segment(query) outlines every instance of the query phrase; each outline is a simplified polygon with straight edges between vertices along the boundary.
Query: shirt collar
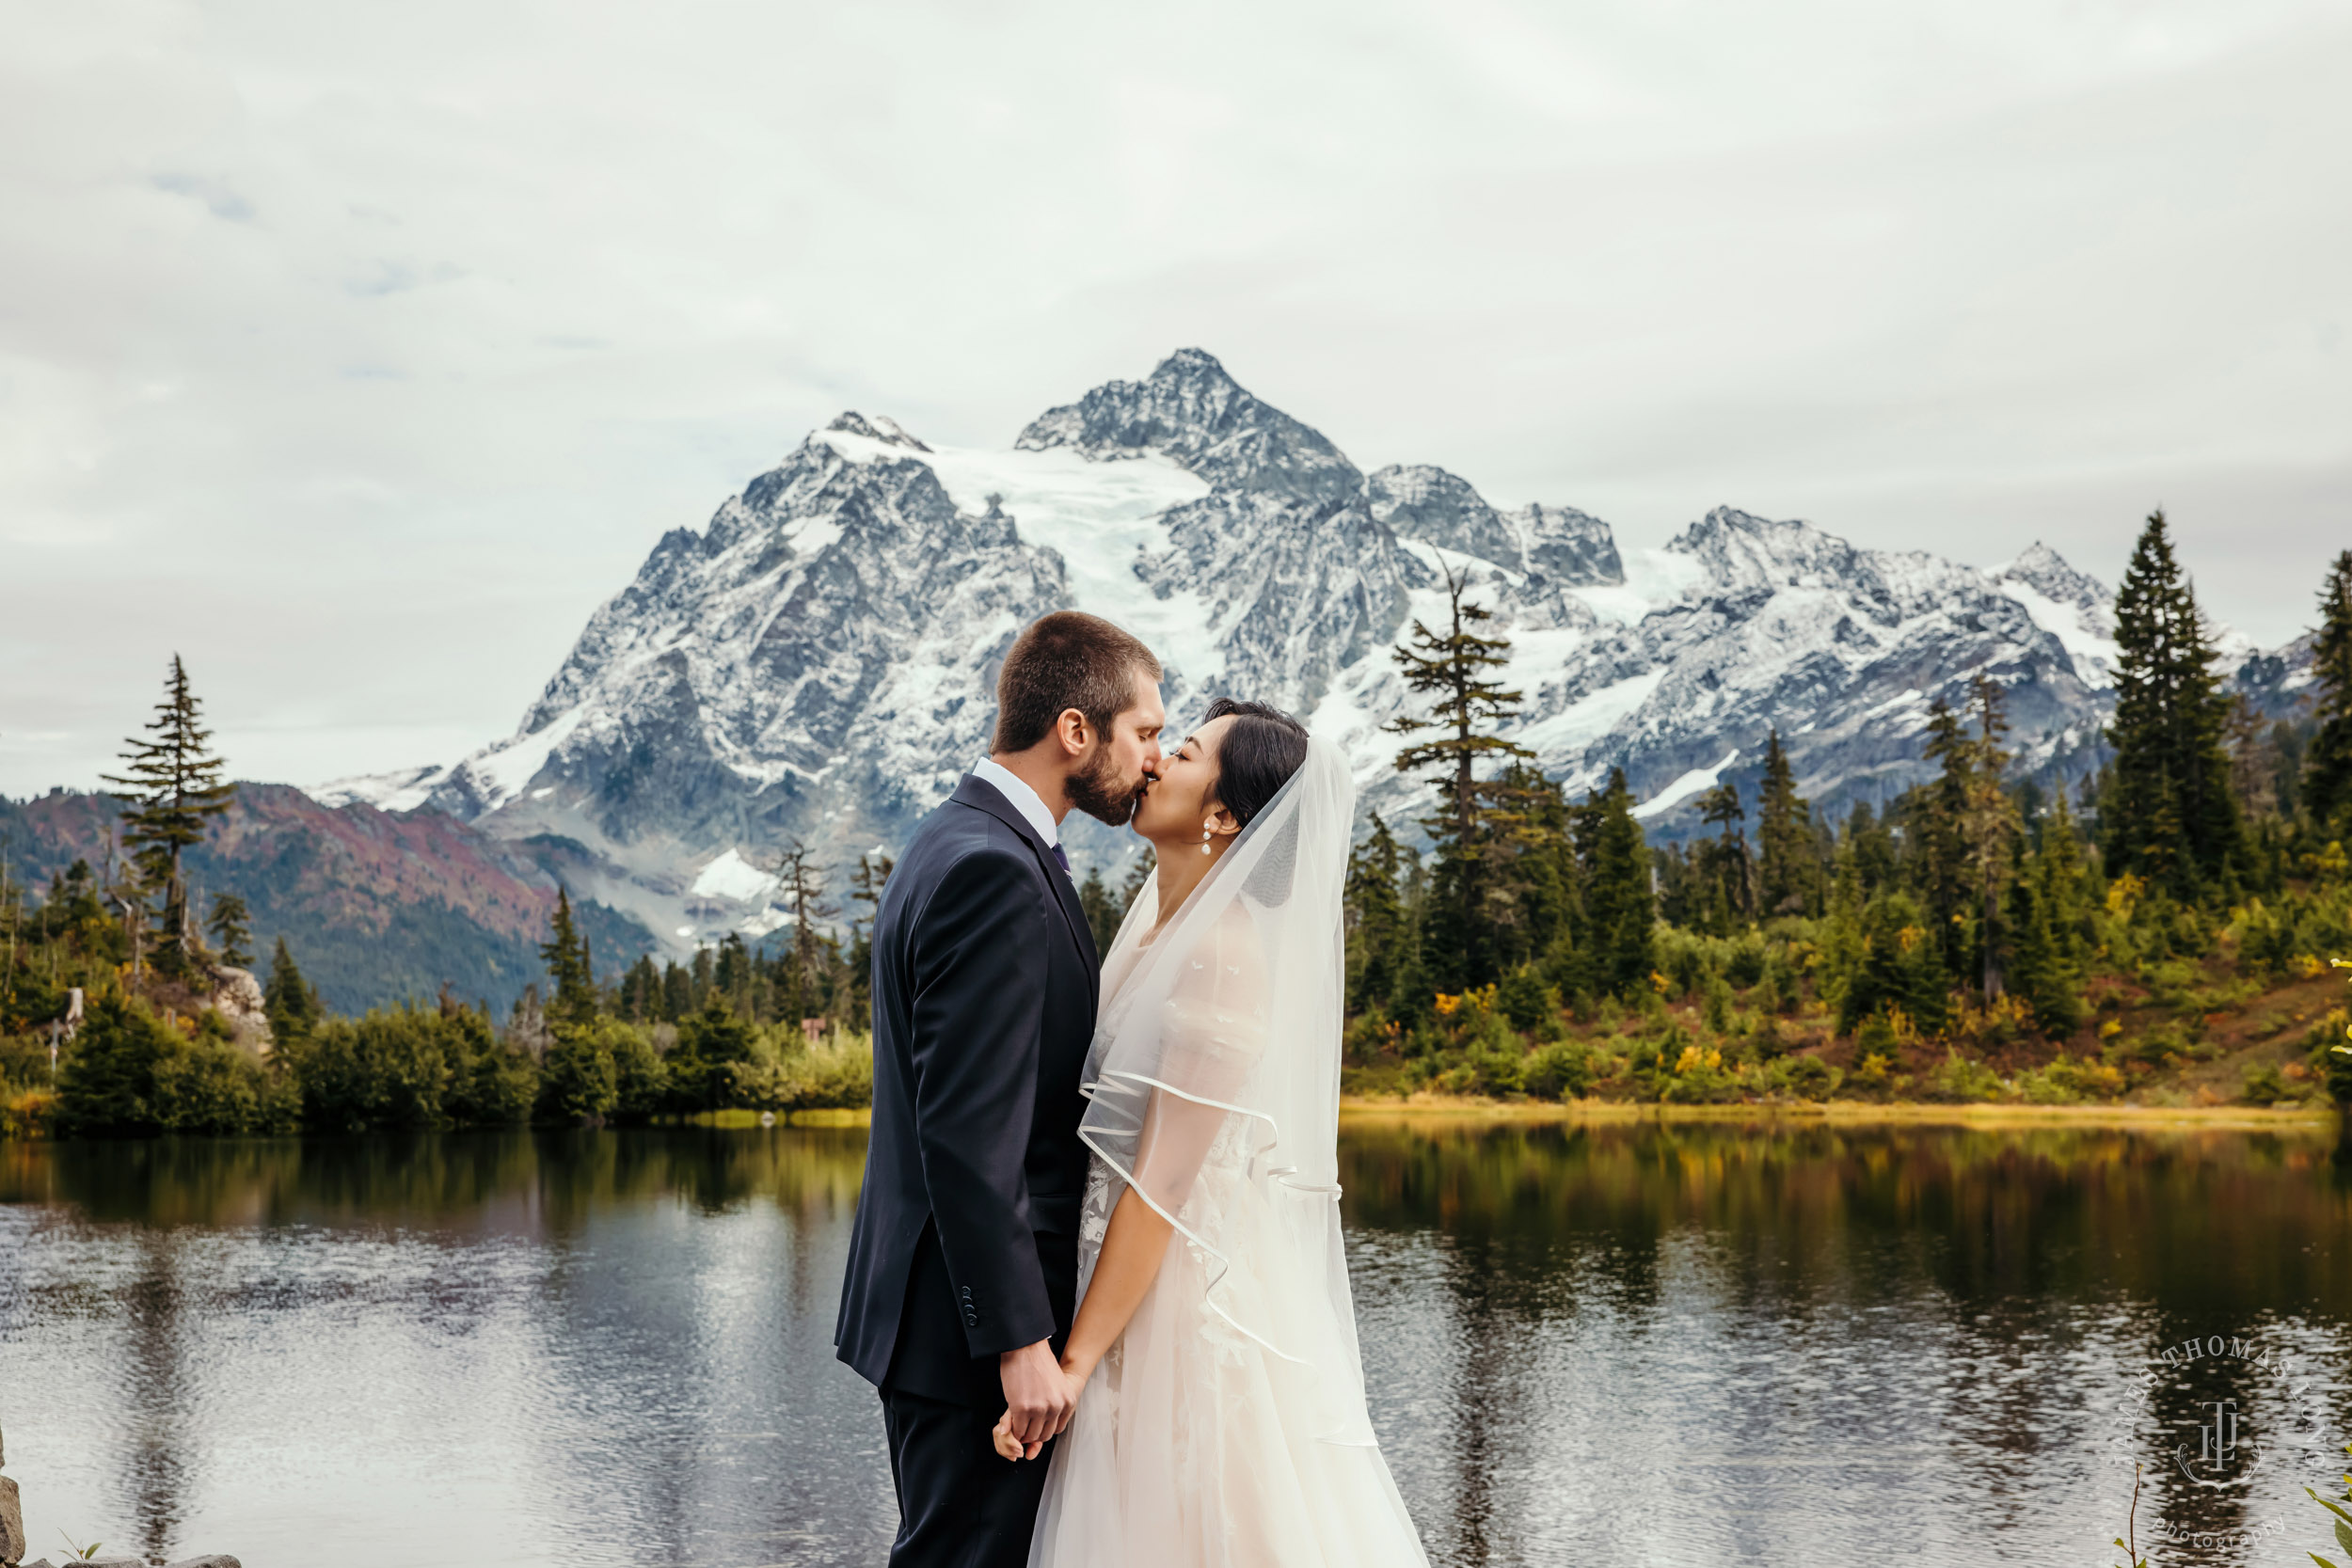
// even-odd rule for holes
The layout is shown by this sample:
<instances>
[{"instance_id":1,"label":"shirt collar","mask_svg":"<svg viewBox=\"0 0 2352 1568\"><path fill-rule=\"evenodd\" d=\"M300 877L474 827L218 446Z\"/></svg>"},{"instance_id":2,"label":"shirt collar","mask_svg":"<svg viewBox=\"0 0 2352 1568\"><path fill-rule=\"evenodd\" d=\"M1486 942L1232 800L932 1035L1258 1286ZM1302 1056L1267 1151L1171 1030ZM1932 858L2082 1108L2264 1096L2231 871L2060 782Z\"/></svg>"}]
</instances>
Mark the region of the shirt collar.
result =
<instances>
[{"instance_id":1,"label":"shirt collar","mask_svg":"<svg viewBox=\"0 0 2352 1568\"><path fill-rule=\"evenodd\" d=\"M1058 844L1058 825L1034 789L1011 771L985 756L974 765L972 774L994 787L1038 832L1049 847Z\"/></svg>"}]
</instances>

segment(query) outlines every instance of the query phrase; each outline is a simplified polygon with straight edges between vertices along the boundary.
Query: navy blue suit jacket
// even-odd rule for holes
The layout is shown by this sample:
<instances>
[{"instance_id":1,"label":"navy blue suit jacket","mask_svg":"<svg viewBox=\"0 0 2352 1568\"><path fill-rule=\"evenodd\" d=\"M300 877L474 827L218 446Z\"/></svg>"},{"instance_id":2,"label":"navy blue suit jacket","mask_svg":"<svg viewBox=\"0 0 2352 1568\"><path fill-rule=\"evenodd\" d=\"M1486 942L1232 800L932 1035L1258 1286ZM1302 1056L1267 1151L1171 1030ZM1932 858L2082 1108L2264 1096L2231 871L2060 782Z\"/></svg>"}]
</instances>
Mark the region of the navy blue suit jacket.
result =
<instances>
[{"instance_id":1,"label":"navy blue suit jacket","mask_svg":"<svg viewBox=\"0 0 2352 1568\"><path fill-rule=\"evenodd\" d=\"M874 1102L866 1172L853 1225L835 1341L838 1356L877 1386L976 1404L999 1399L999 1353L1066 1336L1074 1306L1077 1223L1088 1157L1077 1132L1085 1102L1077 1088L1095 1022L1100 963L1075 890L1041 837L992 784L969 775L918 828L887 881L872 938Z\"/></svg>"}]
</instances>

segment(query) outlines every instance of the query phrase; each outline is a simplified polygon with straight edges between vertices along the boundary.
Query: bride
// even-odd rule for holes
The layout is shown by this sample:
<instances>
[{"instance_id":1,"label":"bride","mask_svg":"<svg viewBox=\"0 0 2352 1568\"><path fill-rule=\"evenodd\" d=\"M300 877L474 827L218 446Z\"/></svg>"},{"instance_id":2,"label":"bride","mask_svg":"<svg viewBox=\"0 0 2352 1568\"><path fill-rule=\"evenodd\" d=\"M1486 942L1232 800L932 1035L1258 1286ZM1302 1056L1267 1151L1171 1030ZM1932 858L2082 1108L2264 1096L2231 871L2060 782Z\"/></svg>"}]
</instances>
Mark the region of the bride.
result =
<instances>
[{"instance_id":1,"label":"bride","mask_svg":"<svg viewBox=\"0 0 2352 1568\"><path fill-rule=\"evenodd\" d=\"M1342 893L1355 801L1343 756L1270 706L1221 699L1162 768L1132 823L1157 851L1157 882L1139 893L1104 965L1102 1006L1084 1080L1090 1102L1080 1133L1092 1151L1080 1234L1079 1308L1060 1363L1078 1402L1052 1458L1031 1547L1031 1568L1375 1568L1427 1560L1368 1421L1340 1223L1335 1148L1343 994ZM998 1451L1020 1458L1022 1447L1000 1423Z\"/></svg>"}]
</instances>

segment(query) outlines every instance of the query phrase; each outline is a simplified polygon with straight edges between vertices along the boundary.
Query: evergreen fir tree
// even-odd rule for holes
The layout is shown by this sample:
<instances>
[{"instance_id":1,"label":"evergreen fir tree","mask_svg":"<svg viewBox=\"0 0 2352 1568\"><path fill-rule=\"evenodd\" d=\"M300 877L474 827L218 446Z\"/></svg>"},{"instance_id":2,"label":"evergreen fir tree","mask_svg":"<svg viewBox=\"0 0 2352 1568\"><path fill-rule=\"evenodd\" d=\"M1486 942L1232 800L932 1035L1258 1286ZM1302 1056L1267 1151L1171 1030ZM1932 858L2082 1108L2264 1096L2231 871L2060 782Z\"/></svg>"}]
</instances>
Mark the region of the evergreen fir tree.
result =
<instances>
[{"instance_id":1,"label":"evergreen fir tree","mask_svg":"<svg viewBox=\"0 0 2352 1568\"><path fill-rule=\"evenodd\" d=\"M1514 785L1503 780L1479 780L1474 769L1483 762L1534 758L1534 753L1486 730L1517 715L1522 695L1487 677L1507 664L1508 640L1480 636L1473 628L1492 618L1490 611L1464 598L1468 577L1448 572L1451 624L1443 633L1415 620L1408 643L1392 650L1409 691L1435 699L1431 718L1400 715L1385 728L1409 739L1394 760L1400 772L1426 772L1438 791L1439 811L1422 822L1435 842L1437 888L1424 922L1423 958L1438 989L1459 990L1492 977L1496 962L1484 906L1490 889L1489 863L1499 832L1514 824Z\"/></svg>"},{"instance_id":2,"label":"evergreen fir tree","mask_svg":"<svg viewBox=\"0 0 2352 1568\"><path fill-rule=\"evenodd\" d=\"M2314 635L2312 671L2317 727L2305 750L2298 792L2302 804L2324 833L2352 833L2352 549L2337 555L2320 595L2320 624Z\"/></svg>"},{"instance_id":3,"label":"evergreen fir tree","mask_svg":"<svg viewBox=\"0 0 2352 1568\"><path fill-rule=\"evenodd\" d=\"M823 1015L826 1001L824 981L830 944L821 925L839 913L837 907L822 900L822 880L806 847L796 839L784 849L778 873L782 890L793 917L792 966L783 1015L797 1026L804 1018Z\"/></svg>"},{"instance_id":4,"label":"evergreen fir tree","mask_svg":"<svg viewBox=\"0 0 2352 1568\"><path fill-rule=\"evenodd\" d=\"M1950 974L1965 974L1973 887L1969 872L1968 827L1977 748L1961 716L1939 696L1931 703L1925 757L1939 766L1937 778L1906 796L1913 886L1925 902L1931 939Z\"/></svg>"},{"instance_id":5,"label":"evergreen fir tree","mask_svg":"<svg viewBox=\"0 0 2352 1568\"><path fill-rule=\"evenodd\" d=\"M2132 871L2185 898L2213 887L2229 876L2240 847L2240 827L2223 740L2227 708L2214 669L2216 652L2186 578L2176 562L2163 513L2150 515L2116 599L2117 703L2108 736L2115 749L2112 806L2102 811L2102 825L2114 868Z\"/></svg>"},{"instance_id":6,"label":"evergreen fir tree","mask_svg":"<svg viewBox=\"0 0 2352 1568\"><path fill-rule=\"evenodd\" d=\"M2040 1028L2054 1038L2071 1035L2082 1020L2080 978L2069 942L2052 919L2053 912L2043 892L2051 879L2034 874L2035 868L2024 867L2010 879L2005 923L2010 953L2009 978L2014 990L2026 1001Z\"/></svg>"},{"instance_id":7,"label":"evergreen fir tree","mask_svg":"<svg viewBox=\"0 0 2352 1568\"><path fill-rule=\"evenodd\" d=\"M1972 683L1973 705L1978 718L1978 734L1967 762L1963 831L1979 892L1980 994L1987 1004L2003 992L2003 974L2000 957L2005 937L2000 917L2001 892L2019 829L2017 808L2003 785L2010 756L2000 744L2008 729L2003 688L1980 673Z\"/></svg>"},{"instance_id":8,"label":"evergreen fir tree","mask_svg":"<svg viewBox=\"0 0 2352 1568\"><path fill-rule=\"evenodd\" d=\"M1910 895L1895 890L1873 899L1861 918L1862 948L1858 969L1846 982L1840 999L1838 1032L1851 1033L1864 1019L1888 1008L1899 1009L1923 1034L1933 1035L1943 1028L1948 1009L1948 977L1932 934L1923 923L1931 917Z\"/></svg>"},{"instance_id":9,"label":"evergreen fir tree","mask_svg":"<svg viewBox=\"0 0 2352 1568\"><path fill-rule=\"evenodd\" d=\"M1496 803L1487 819L1486 886L1480 912L1486 927L1489 958L1498 975L1544 957L1565 929L1576 878L1568 828L1569 809L1560 787L1535 768L1522 761L1512 761L1494 783Z\"/></svg>"},{"instance_id":10,"label":"evergreen fir tree","mask_svg":"<svg viewBox=\"0 0 2352 1568\"><path fill-rule=\"evenodd\" d=\"M221 893L214 896L206 926L214 940L221 962L230 968L247 969L253 961L249 914L246 901L236 894Z\"/></svg>"},{"instance_id":11,"label":"evergreen fir tree","mask_svg":"<svg viewBox=\"0 0 2352 1568\"><path fill-rule=\"evenodd\" d=\"M736 1016L745 1018L751 1017L749 1002L754 974L753 958L739 933L730 932L722 938L716 948L709 995L718 999Z\"/></svg>"},{"instance_id":12,"label":"evergreen fir tree","mask_svg":"<svg viewBox=\"0 0 2352 1568\"><path fill-rule=\"evenodd\" d=\"M1714 935L1728 935L1738 922L1753 912L1755 903L1753 867L1744 833L1745 812L1736 785L1724 782L1701 795L1697 802L1703 824L1720 829L1720 835L1712 841L1702 841L1694 850L1702 886L1702 917L1705 928Z\"/></svg>"},{"instance_id":13,"label":"evergreen fir tree","mask_svg":"<svg viewBox=\"0 0 2352 1568\"><path fill-rule=\"evenodd\" d=\"M1758 912L1765 917L1811 914L1820 909L1821 866L1817 854L1809 801L1797 793L1793 768L1774 728L1769 732L1758 801Z\"/></svg>"},{"instance_id":14,"label":"evergreen fir tree","mask_svg":"<svg viewBox=\"0 0 2352 1568\"><path fill-rule=\"evenodd\" d=\"M264 990L264 1008L274 1038L281 1045L306 1037L324 1012L318 997L300 972L283 936L276 941L272 956L270 973Z\"/></svg>"},{"instance_id":15,"label":"evergreen fir tree","mask_svg":"<svg viewBox=\"0 0 2352 1568\"><path fill-rule=\"evenodd\" d=\"M662 978L660 1016L664 1022L675 1023L695 1010L692 978L688 970L673 960L665 964Z\"/></svg>"},{"instance_id":16,"label":"evergreen fir tree","mask_svg":"<svg viewBox=\"0 0 2352 1568\"><path fill-rule=\"evenodd\" d=\"M1117 907L1116 896L1104 879L1100 866L1091 866L1078 889L1079 901L1094 942L1099 961L1107 958L1123 916Z\"/></svg>"},{"instance_id":17,"label":"evergreen fir tree","mask_svg":"<svg viewBox=\"0 0 2352 1568\"><path fill-rule=\"evenodd\" d=\"M2061 788L2042 825L2041 845L2034 861L2039 904L2065 961L2078 970L2089 950L2088 914L2094 900L2086 885L2088 868L2083 841L2065 790Z\"/></svg>"},{"instance_id":18,"label":"evergreen fir tree","mask_svg":"<svg viewBox=\"0 0 2352 1568\"><path fill-rule=\"evenodd\" d=\"M1375 812L1370 836L1351 852L1344 892L1344 915L1348 939L1348 1006L1359 1013L1391 1003L1403 972L1408 935L1399 875L1406 853L1381 816Z\"/></svg>"},{"instance_id":19,"label":"evergreen fir tree","mask_svg":"<svg viewBox=\"0 0 2352 1568\"><path fill-rule=\"evenodd\" d=\"M1632 799L1622 768L1613 768L1605 790L1592 795L1575 814L1576 847L1583 867L1581 910L1577 942L1584 990L1632 996L1647 984L1655 969L1654 929L1655 920L1650 861L1639 822L1631 814Z\"/></svg>"},{"instance_id":20,"label":"evergreen fir tree","mask_svg":"<svg viewBox=\"0 0 2352 1568\"><path fill-rule=\"evenodd\" d=\"M634 1022L642 1024L658 1021L661 1018L662 982L651 958L644 955L627 971L621 985L621 1004L623 1012Z\"/></svg>"},{"instance_id":21,"label":"evergreen fir tree","mask_svg":"<svg viewBox=\"0 0 2352 1568\"><path fill-rule=\"evenodd\" d=\"M200 701L195 698L181 657L173 655L163 698L143 736L129 737L124 753L125 774L103 776L123 804L122 821L142 903L151 917L156 965L169 974L184 974L200 957L181 863L184 850L204 841L211 819L227 811L235 787L224 781L225 761L210 749L211 733L200 724Z\"/></svg>"},{"instance_id":22,"label":"evergreen fir tree","mask_svg":"<svg viewBox=\"0 0 2352 1568\"><path fill-rule=\"evenodd\" d=\"M2241 693L2227 698L2223 712L2224 749L2230 763L2230 786L2243 821L2259 822L2278 816L2280 760L2272 741L2272 727L2248 697Z\"/></svg>"},{"instance_id":23,"label":"evergreen fir tree","mask_svg":"<svg viewBox=\"0 0 2352 1568\"><path fill-rule=\"evenodd\" d=\"M551 983L551 1002L547 1014L551 1023L576 1025L593 1023L596 1014L596 1000L584 945L579 933L568 900L568 892L559 887L559 900L551 919L551 940L539 947Z\"/></svg>"},{"instance_id":24,"label":"evergreen fir tree","mask_svg":"<svg viewBox=\"0 0 2352 1568\"><path fill-rule=\"evenodd\" d=\"M1864 899L1895 880L1900 864L1890 823L1892 812L1887 819L1881 818L1867 800L1856 801L1841 828L1840 842L1851 854L1853 873Z\"/></svg>"}]
</instances>

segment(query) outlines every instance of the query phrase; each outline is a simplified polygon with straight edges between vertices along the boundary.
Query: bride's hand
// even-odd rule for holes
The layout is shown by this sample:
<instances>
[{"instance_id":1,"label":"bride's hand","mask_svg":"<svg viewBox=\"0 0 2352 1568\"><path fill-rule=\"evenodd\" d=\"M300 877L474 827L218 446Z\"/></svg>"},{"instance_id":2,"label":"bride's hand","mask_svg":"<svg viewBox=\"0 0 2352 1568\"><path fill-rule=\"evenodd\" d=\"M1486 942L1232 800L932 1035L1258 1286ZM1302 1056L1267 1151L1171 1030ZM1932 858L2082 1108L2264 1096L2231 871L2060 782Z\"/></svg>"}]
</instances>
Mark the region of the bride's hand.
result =
<instances>
[{"instance_id":1,"label":"bride's hand","mask_svg":"<svg viewBox=\"0 0 2352 1568\"><path fill-rule=\"evenodd\" d=\"M995 1452L1009 1462L1036 1458L1043 1447L1042 1442L1025 1446L1010 1431L1011 1413L1009 1407L990 1433ZM1067 1383L1073 1414L1084 1391L1087 1376L1066 1360L1060 1364L1061 1373ZM1059 1430L1067 1430L1066 1420Z\"/></svg>"}]
</instances>

